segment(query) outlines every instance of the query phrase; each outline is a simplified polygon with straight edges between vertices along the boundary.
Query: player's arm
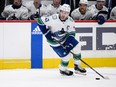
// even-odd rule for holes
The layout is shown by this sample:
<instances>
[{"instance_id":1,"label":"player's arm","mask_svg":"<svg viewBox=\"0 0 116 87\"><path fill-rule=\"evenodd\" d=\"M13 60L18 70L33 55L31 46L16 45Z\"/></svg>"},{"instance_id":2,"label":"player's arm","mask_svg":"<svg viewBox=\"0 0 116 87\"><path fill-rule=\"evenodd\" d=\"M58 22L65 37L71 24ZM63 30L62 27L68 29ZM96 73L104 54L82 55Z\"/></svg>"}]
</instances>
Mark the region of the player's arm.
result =
<instances>
[{"instance_id":1,"label":"player's arm","mask_svg":"<svg viewBox=\"0 0 116 87\"><path fill-rule=\"evenodd\" d=\"M1 14L4 18L7 18L10 14L9 9L10 11L9 7L10 8L9 4L8 6L6 6Z\"/></svg>"},{"instance_id":2,"label":"player's arm","mask_svg":"<svg viewBox=\"0 0 116 87\"><path fill-rule=\"evenodd\" d=\"M49 21L49 18L45 17L41 17L43 18L38 18L37 22L39 27L41 31L45 36L48 42L52 44L59 44L54 40L53 36L54 37L53 33L51 31L51 26L47 26L47 23L45 23Z\"/></svg>"}]
</instances>

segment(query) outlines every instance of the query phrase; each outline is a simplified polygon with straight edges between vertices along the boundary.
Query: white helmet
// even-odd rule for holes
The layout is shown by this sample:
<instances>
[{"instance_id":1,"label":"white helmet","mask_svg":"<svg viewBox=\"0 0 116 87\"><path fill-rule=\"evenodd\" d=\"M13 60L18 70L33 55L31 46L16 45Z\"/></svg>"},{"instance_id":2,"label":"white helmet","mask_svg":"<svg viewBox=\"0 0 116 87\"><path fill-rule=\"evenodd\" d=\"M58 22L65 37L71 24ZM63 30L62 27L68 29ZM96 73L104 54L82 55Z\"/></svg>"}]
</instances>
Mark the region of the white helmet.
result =
<instances>
[{"instance_id":1,"label":"white helmet","mask_svg":"<svg viewBox=\"0 0 116 87\"><path fill-rule=\"evenodd\" d=\"M88 0L80 0L79 4L88 4Z\"/></svg>"},{"instance_id":2,"label":"white helmet","mask_svg":"<svg viewBox=\"0 0 116 87\"><path fill-rule=\"evenodd\" d=\"M60 8L60 10L65 11L70 13L71 7L70 9L70 5L66 4L63 4Z\"/></svg>"}]
</instances>

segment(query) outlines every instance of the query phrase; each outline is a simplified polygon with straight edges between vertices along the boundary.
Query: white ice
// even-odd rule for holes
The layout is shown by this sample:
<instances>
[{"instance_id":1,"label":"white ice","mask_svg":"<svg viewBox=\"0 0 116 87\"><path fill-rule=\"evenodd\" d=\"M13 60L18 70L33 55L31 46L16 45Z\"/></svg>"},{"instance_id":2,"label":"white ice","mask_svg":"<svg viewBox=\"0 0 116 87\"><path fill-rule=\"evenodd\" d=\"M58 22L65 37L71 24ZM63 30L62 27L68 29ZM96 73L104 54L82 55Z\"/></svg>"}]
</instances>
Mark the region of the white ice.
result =
<instances>
[{"instance_id":1,"label":"white ice","mask_svg":"<svg viewBox=\"0 0 116 87\"><path fill-rule=\"evenodd\" d=\"M101 78L100 76L90 69L89 68L85 68L87 69L87 75L83 76L84 75L75 75L75 74L72 76L63 76L59 74L59 70L57 69L20 69L4 70L0 70L0 87L116 87L116 68L93 68L96 70L101 74L104 76L106 76L110 78L109 80ZM100 80L95 80L95 78L100 78ZM69 69L72 70L74 69Z\"/></svg>"}]
</instances>

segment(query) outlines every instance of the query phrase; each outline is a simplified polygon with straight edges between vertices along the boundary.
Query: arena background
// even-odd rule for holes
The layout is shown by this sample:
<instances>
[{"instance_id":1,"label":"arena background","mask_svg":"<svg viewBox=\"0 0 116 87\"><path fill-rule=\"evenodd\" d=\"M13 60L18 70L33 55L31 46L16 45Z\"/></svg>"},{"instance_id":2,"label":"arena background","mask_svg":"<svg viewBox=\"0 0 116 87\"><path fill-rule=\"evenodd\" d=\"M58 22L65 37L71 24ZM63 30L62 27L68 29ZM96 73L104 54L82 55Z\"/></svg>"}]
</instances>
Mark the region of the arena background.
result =
<instances>
[{"instance_id":1,"label":"arena background","mask_svg":"<svg viewBox=\"0 0 116 87\"><path fill-rule=\"evenodd\" d=\"M42 34L37 25L36 21L0 21L0 69L7 69L26 68L58 68L59 62L60 64L60 59L56 54L49 46L49 45L46 41L45 37ZM76 31L79 31L75 34L77 35L76 38L80 41L81 45L82 55L83 60L85 61L93 67L116 67L116 38L116 21L108 21L102 25L100 25L95 21L75 21ZM74 67L73 66L73 61L71 58L69 65L70 68ZM87 67L83 64L82 65L83 67Z\"/></svg>"},{"instance_id":2,"label":"arena background","mask_svg":"<svg viewBox=\"0 0 116 87\"><path fill-rule=\"evenodd\" d=\"M4 21L0 20L0 69L8 69L31 68L58 68L59 62L60 64L60 59L53 51L49 46L44 36L41 32L37 26L37 25L36 21ZM76 32L77 37L76 37L80 42L82 44L82 48L81 46L83 60L85 61L93 67L116 67L116 38L116 21L108 21L102 25L97 25L99 24L95 21L79 21L75 20L75 24L77 33ZM42 3L47 5L50 3L52 3L52 0L42 0ZM11 3L12 3L13 0L5 0L5 6ZM69 65L70 68L74 67L73 66L73 61L71 58ZM97 1L93 0L89 0L89 5L93 4ZM27 3L25 2L30 1L32 0L23 0L23 3ZM87 67L83 64L82 65L83 67ZM108 3L106 3L106 6L108 6ZM109 1L107 0L106 0L107 2ZM112 3L115 4L115 2ZM0 5L1 7L1 3Z\"/></svg>"}]
</instances>

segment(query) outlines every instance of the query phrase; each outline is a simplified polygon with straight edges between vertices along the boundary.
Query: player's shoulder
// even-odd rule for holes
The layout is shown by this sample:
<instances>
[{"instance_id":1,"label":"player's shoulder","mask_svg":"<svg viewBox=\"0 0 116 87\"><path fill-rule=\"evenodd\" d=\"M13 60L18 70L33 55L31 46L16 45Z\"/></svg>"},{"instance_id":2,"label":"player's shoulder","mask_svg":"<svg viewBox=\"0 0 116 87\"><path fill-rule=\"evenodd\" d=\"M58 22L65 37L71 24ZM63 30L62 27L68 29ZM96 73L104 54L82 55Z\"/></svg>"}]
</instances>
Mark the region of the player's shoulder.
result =
<instances>
[{"instance_id":1,"label":"player's shoulder","mask_svg":"<svg viewBox=\"0 0 116 87\"><path fill-rule=\"evenodd\" d=\"M116 5L115 7L112 9L116 9Z\"/></svg>"},{"instance_id":2,"label":"player's shoulder","mask_svg":"<svg viewBox=\"0 0 116 87\"><path fill-rule=\"evenodd\" d=\"M95 4L92 5L88 7L91 11L91 9L96 9L96 8Z\"/></svg>"},{"instance_id":3,"label":"player's shoulder","mask_svg":"<svg viewBox=\"0 0 116 87\"><path fill-rule=\"evenodd\" d=\"M9 9L12 8L12 5L9 5L5 6L5 9Z\"/></svg>"},{"instance_id":4,"label":"player's shoulder","mask_svg":"<svg viewBox=\"0 0 116 87\"><path fill-rule=\"evenodd\" d=\"M45 17L47 16L42 16L41 19L45 22L54 21L58 19L58 17L59 19L58 14L54 14L50 16Z\"/></svg>"},{"instance_id":5,"label":"player's shoulder","mask_svg":"<svg viewBox=\"0 0 116 87\"><path fill-rule=\"evenodd\" d=\"M103 10L107 11L109 9L105 6L103 6Z\"/></svg>"},{"instance_id":6,"label":"player's shoulder","mask_svg":"<svg viewBox=\"0 0 116 87\"><path fill-rule=\"evenodd\" d=\"M72 11L74 12L78 12L79 10L79 8L77 8Z\"/></svg>"},{"instance_id":7,"label":"player's shoulder","mask_svg":"<svg viewBox=\"0 0 116 87\"><path fill-rule=\"evenodd\" d=\"M93 14L92 10L88 8L87 7L87 11L86 9L87 14Z\"/></svg>"},{"instance_id":8,"label":"player's shoulder","mask_svg":"<svg viewBox=\"0 0 116 87\"><path fill-rule=\"evenodd\" d=\"M116 12L116 5L113 9L112 7L112 11Z\"/></svg>"},{"instance_id":9,"label":"player's shoulder","mask_svg":"<svg viewBox=\"0 0 116 87\"><path fill-rule=\"evenodd\" d=\"M54 20L55 20L59 19L58 14L53 14L52 16L51 14L51 19Z\"/></svg>"},{"instance_id":10,"label":"player's shoulder","mask_svg":"<svg viewBox=\"0 0 116 87\"><path fill-rule=\"evenodd\" d=\"M70 22L74 22L73 18L69 16L68 17L68 21Z\"/></svg>"},{"instance_id":11,"label":"player's shoulder","mask_svg":"<svg viewBox=\"0 0 116 87\"><path fill-rule=\"evenodd\" d=\"M80 14L79 8L75 9L72 13L78 15Z\"/></svg>"},{"instance_id":12,"label":"player's shoulder","mask_svg":"<svg viewBox=\"0 0 116 87\"><path fill-rule=\"evenodd\" d=\"M11 6L13 5L9 5L5 6L5 7L3 11L7 12L12 11L15 9Z\"/></svg>"},{"instance_id":13,"label":"player's shoulder","mask_svg":"<svg viewBox=\"0 0 116 87\"><path fill-rule=\"evenodd\" d=\"M24 11L28 11L27 7L24 5L23 4L20 8L20 10Z\"/></svg>"}]
</instances>

